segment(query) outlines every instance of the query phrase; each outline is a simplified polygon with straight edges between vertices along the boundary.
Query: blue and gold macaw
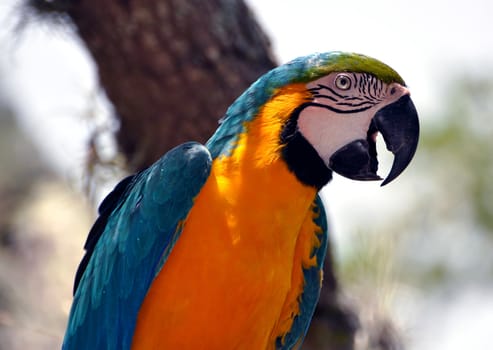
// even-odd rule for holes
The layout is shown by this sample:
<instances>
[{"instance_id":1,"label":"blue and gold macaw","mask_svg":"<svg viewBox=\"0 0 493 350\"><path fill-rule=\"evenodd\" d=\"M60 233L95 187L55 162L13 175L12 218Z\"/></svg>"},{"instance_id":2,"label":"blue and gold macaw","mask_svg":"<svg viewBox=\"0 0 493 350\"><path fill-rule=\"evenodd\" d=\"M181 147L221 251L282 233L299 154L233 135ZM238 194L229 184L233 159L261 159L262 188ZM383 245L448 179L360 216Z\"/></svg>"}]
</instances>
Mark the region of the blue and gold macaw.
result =
<instances>
[{"instance_id":1,"label":"blue and gold macaw","mask_svg":"<svg viewBox=\"0 0 493 350\"><path fill-rule=\"evenodd\" d=\"M384 185L397 177L410 163L418 144L419 126L417 113L403 80L392 68L370 57L352 53L330 52L296 59L265 74L238 98L227 111L217 130L205 146L191 142L176 147L143 172L123 179L101 204L98 218L90 232L85 247L86 253L77 271L72 308L62 349L292 349L301 346L319 296L327 238L326 216L318 191L331 180L333 171L354 180L379 180L375 137L379 131L395 159Z\"/></svg>"}]
</instances>

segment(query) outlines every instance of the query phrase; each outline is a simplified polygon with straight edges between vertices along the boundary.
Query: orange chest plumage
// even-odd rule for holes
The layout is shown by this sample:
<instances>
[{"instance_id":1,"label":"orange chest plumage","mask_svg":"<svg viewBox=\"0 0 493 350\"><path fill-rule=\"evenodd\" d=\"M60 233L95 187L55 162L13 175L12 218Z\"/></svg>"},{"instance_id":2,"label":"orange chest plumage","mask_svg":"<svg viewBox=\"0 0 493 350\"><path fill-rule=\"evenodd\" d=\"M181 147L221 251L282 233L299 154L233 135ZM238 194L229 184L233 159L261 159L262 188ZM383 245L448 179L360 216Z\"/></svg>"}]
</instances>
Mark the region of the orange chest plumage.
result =
<instances>
[{"instance_id":1,"label":"orange chest plumage","mask_svg":"<svg viewBox=\"0 0 493 350\"><path fill-rule=\"evenodd\" d=\"M139 314L133 345L135 349L165 348L222 349L268 349L274 347L275 339L289 331L293 316L298 313L298 298L303 288L302 267L314 264L310 259L310 253L318 241L316 236L317 228L313 226L311 206L316 191L299 183L280 160L274 169L270 169L271 176L264 175L249 188L241 176L231 180L223 178L215 166L208 181L199 195L186 221L181 235L164 266L152 285ZM254 179L253 174L245 174L246 178Z\"/></svg>"}]
</instances>

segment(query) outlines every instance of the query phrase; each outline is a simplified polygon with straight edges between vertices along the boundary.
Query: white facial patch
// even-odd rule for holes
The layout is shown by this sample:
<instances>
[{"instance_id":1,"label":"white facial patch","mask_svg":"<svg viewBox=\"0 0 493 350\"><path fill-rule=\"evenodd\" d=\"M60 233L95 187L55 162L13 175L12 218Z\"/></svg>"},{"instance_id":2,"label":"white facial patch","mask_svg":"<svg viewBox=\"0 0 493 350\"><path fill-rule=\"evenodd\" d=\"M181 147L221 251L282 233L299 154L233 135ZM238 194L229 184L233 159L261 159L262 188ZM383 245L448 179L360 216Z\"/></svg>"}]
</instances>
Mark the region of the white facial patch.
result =
<instances>
[{"instance_id":1,"label":"white facial patch","mask_svg":"<svg viewBox=\"0 0 493 350\"><path fill-rule=\"evenodd\" d=\"M312 145L327 166L331 156L342 147L351 142L358 139L366 139L370 123L374 115L375 111L371 109L362 112L351 114L343 114L335 113L323 107L315 106L309 106L300 112L298 123L298 129L308 142Z\"/></svg>"},{"instance_id":2,"label":"white facial patch","mask_svg":"<svg viewBox=\"0 0 493 350\"><path fill-rule=\"evenodd\" d=\"M314 97L313 101L314 105L307 107L301 111L298 121L298 129L305 138L314 148L327 165L332 155L342 147L358 139L366 139L370 123L376 111L396 101L402 96L409 93L407 88L397 83L385 84L369 74L361 73L347 73L333 72L328 75L307 84L307 89L313 93ZM341 86L341 77L346 80Z\"/></svg>"}]
</instances>

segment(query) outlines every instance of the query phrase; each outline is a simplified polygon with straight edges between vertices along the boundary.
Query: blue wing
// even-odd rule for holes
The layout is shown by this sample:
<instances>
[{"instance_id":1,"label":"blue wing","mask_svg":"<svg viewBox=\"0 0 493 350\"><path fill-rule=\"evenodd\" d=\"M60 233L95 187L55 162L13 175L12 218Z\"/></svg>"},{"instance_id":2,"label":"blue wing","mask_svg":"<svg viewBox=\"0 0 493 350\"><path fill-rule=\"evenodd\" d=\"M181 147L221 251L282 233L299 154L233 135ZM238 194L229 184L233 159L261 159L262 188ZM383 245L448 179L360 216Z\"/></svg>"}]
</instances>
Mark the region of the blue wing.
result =
<instances>
[{"instance_id":1,"label":"blue wing","mask_svg":"<svg viewBox=\"0 0 493 350\"><path fill-rule=\"evenodd\" d=\"M98 349L118 350L130 348L139 309L153 280L163 265L181 232L185 220L197 195L210 174L211 158L209 151L202 145L195 143L186 143L171 150L151 167L136 175L123 180L103 202L100 207L100 216L91 231L85 246L87 252L77 273L74 291L75 294L63 345L63 349L91 350Z\"/></svg>"},{"instance_id":2,"label":"blue wing","mask_svg":"<svg viewBox=\"0 0 493 350\"><path fill-rule=\"evenodd\" d=\"M316 256L317 265L304 270L305 287L301 296L300 305L300 314L295 317L292 327L290 332L281 338L277 338L276 349L282 350L298 349L301 345L308 329L319 298L321 286L322 269L326 254L328 241L328 225L323 203L318 194L314 200L313 215L313 220L317 226L321 229L318 235L320 242L320 246L314 249L311 256Z\"/></svg>"}]
</instances>

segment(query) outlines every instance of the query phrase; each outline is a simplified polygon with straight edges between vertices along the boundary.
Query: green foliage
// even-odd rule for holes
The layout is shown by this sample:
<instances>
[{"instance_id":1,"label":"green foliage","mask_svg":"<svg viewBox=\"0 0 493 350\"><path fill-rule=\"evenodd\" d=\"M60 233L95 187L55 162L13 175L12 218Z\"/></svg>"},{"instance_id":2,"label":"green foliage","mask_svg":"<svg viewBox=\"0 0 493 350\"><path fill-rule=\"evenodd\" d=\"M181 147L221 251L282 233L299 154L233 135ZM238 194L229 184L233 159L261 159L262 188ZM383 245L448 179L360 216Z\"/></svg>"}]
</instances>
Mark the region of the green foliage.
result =
<instances>
[{"instance_id":1,"label":"green foliage","mask_svg":"<svg viewBox=\"0 0 493 350\"><path fill-rule=\"evenodd\" d=\"M462 78L454 82L450 91L445 110L442 116L423 130L419 152L426 158L427 169L420 169L434 178L435 186L442 186L443 201L454 203L472 214L474 222L493 235L493 80L466 78Z\"/></svg>"}]
</instances>

